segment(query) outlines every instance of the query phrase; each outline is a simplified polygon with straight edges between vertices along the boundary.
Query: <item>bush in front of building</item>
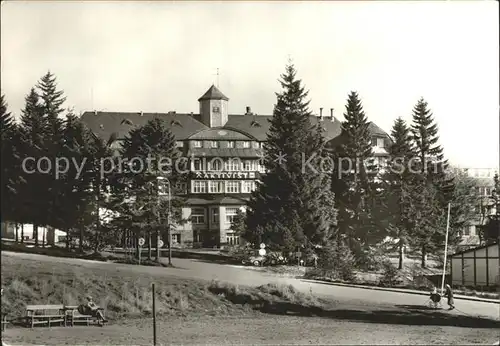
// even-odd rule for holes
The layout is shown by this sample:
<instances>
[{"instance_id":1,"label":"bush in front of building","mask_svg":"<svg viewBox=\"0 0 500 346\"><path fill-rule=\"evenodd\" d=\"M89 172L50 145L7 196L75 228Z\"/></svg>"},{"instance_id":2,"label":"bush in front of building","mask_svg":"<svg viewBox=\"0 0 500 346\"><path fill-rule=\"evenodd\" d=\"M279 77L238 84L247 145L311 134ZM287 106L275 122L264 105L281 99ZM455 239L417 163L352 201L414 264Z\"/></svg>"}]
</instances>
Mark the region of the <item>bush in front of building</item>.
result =
<instances>
[{"instance_id":1,"label":"bush in front of building","mask_svg":"<svg viewBox=\"0 0 500 346\"><path fill-rule=\"evenodd\" d=\"M308 272L305 276L316 276L320 275L321 277L334 280L351 281L355 281L355 275L354 271L355 267L355 258L350 249L345 244L341 243L339 244L333 243L328 246L322 248L319 252L317 268Z\"/></svg>"}]
</instances>

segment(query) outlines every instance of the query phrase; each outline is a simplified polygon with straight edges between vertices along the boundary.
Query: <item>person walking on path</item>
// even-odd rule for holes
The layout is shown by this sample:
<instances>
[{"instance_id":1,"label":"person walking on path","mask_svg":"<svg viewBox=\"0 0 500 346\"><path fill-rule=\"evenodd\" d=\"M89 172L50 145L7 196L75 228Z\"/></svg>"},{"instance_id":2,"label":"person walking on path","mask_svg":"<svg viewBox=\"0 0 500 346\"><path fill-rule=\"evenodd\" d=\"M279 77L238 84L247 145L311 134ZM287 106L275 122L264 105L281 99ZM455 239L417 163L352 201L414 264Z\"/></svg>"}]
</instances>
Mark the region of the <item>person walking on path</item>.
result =
<instances>
[{"instance_id":1,"label":"person walking on path","mask_svg":"<svg viewBox=\"0 0 500 346\"><path fill-rule=\"evenodd\" d=\"M453 293L451 286L448 284L446 284L445 297L447 297L447 303L449 306L449 310L453 310L455 308L454 304L454 300Z\"/></svg>"}]
</instances>

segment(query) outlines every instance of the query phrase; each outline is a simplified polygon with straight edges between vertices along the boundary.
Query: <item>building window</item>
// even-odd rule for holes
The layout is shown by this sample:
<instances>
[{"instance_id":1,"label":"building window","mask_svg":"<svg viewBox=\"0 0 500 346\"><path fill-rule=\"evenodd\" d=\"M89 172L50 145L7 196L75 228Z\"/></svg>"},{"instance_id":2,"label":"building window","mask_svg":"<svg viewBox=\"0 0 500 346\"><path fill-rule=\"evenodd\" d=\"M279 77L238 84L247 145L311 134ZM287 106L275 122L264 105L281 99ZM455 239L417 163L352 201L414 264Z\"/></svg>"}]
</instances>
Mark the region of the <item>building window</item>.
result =
<instances>
[{"instance_id":1,"label":"building window","mask_svg":"<svg viewBox=\"0 0 500 346\"><path fill-rule=\"evenodd\" d=\"M223 181L209 181L209 193L223 193L224 191L224 185Z\"/></svg>"},{"instance_id":2,"label":"building window","mask_svg":"<svg viewBox=\"0 0 500 346\"><path fill-rule=\"evenodd\" d=\"M385 146L385 143L384 138L377 138L377 147L382 148L386 147Z\"/></svg>"},{"instance_id":3,"label":"building window","mask_svg":"<svg viewBox=\"0 0 500 346\"><path fill-rule=\"evenodd\" d=\"M256 162L255 161L247 160L243 162L243 171L255 171Z\"/></svg>"},{"instance_id":4,"label":"building window","mask_svg":"<svg viewBox=\"0 0 500 346\"><path fill-rule=\"evenodd\" d=\"M231 223L233 222L236 215L237 215L238 209L239 208L226 208L226 223Z\"/></svg>"},{"instance_id":5,"label":"building window","mask_svg":"<svg viewBox=\"0 0 500 346\"><path fill-rule=\"evenodd\" d=\"M240 241L239 240L239 236L234 234L235 233L227 233L226 236L226 243L230 245L239 245Z\"/></svg>"},{"instance_id":6,"label":"building window","mask_svg":"<svg viewBox=\"0 0 500 346\"><path fill-rule=\"evenodd\" d=\"M192 162L193 162L193 170L196 171L203 171L203 162L202 160L198 158L194 158Z\"/></svg>"},{"instance_id":7,"label":"building window","mask_svg":"<svg viewBox=\"0 0 500 346\"><path fill-rule=\"evenodd\" d=\"M242 147L245 148L250 148L250 142L248 141L243 141L242 143Z\"/></svg>"},{"instance_id":8,"label":"building window","mask_svg":"<svg viewBox=\"0 0 500 346\"><path fill-rule=\"evenodd\" d=\"M181 234L173 234L171 235L172 243L173 244L181 244Z\"/></svg>"},{"instance_id":9,"label":"building window","mask_svg":"<svg viewBox=\"0 0 500 346\"><path fill-rule=\"evenodd\" d=\"M193 193L206 193L206 181L193 181Z\"/></svg>"},{"instance_id":10,"label":"building window","mask_svg":"<svg viewBox=\"0 0 500 346\"><path fill-rule=\"evenodd\" d=\"M261 142L260 147L263 149L265 149L265 143L263 142Z\"/></svg>"},{"instance_id":11,"label":"building window","mask_svg":"<svg viewBox=\"0 0 500 346\"><path fill-rule=\"evenodd\" d=\"M209 141L209 148L218 148L218 142L216 141Z\"/></svg>"},{"instance_id":12,"label":"building window","mask_svg":"<svg viewBox=\"0 0 500 346\"><path fill-rule=\"evenodd\" d=\"M463 235L466 236L470 236L470 228L469 226L465 226L464 229Z\"/></svg>"},{"instance_id":13,"label":"building window","mask_svg":"<svg viewBox=\"0 0 500 346\"><path fill-rule=\"evenodd\" d=\"M227 159L229 160L225 162L225 170L228 171L239 171L241 168L241 160L236 158L232 159Z\"/></svg>"},{"instance_id":14,"label":"building window","mask_svg":"<svg viewBox=\"0 0 500 346\"><path fill-rule=\"evenodd\" d=\"M193 224L204 224L205 222L205 210L202 208L193 208L192 211L191 216L191 220Z\"/></svg>"},{"instance_id":15,"label":"building window","mask_svg":"<svg viewBox=\"0 0 500 346\"><path fill-rule=\"evenodd\" d=\"M242 184L242 193L249 193L253 192L256 188L256 184L255 181L243 181Z\"/></svg>"},{"instance_id":16,"label":"building window","mask_svg":"<svg viewBox=\"0 0 500 346\"><path fill-rule=\"evenodd\" d=\"M202 141L193 141L193 147L196 148L202 148Z\"/></svg>"},{"instance_id":17,"label":"building window","mask_svg":"<svg viewBox=\"0 0 500 346\"><path fill-rule=\"evenodd\" d=\"M213 158L209 163L208 162L209 170L216 171L221 171L222 169L222 163L221 159L217 158Z\"/></svg>"},{"instance_id":18,"label":"building window","mask_svg":"<svg viewBox=\"0 0 500 346\"><path fill-rule=\"evenodd\" d=\"M198 230L194 230L193 233L193 242L197 243L201 243L203 240L202 235L202 231Z\"/></svg>"},{"instance_id":19,"label":"building window","mask_svg":"<svg viewBox=\"0 0 500 346\"><path fill-rule=\"evenodd\" d=\"M259 147L259 142L253 142L253 148L258 149Z\"/></svg>"},{"instance_id":20,"label":"building window","mask_svg":"<svg viewBox=\"0 0 500 346\"><path fill-rule=\"evenodd\" d=\"M227 144L227 148L234 148L234 141L228 141Z\"/></svg>"},{"instance_id":21,"label":"building window","mask_svg":"<svg viewBox=\"0 0 500 346\"><path fill-rule=\"evenodd\" d=\"M212 209L211 210L211 219L213 224L219 224L219 210L218 208L214 208Z\"/></svg>"},{"instance_id":22,"label":"building window","mask_svg":"<svg viewBox=\"0 0 500 346\"><path fill-rule=\"evenodd\" d=\"M176 141L176 147L178 148L182 148L184 146L184 142L180 141Z\"/></svg>"},{"instance_id":23,"label":"building window","mask_svg":"<svg viewBox=\"0 0 500 346\"><path fill-rule=\"evenodd\" d=\"M371 142L372 146L376 146L377 144L377 139L376 137L372 137L371 140Z\"/></svg>"},{"instance_id":24,"label":"building window","mask_svg":"<svg viewBox=\"0 0 500 346\"><path fill-rule=\"evenodd\" d=\"M239 181L226 181L226 193L239 193Z\"/></svg>"},{"instance_id":25,"label":"building window","mask_svg":"<svg viewBox=\"0 0 500 346\"><path fill-rule=\"evenodd\" d=\"M213 106L212 111L215 113L220 113L220 107L216 106Z\"/></svg>"}]
</instances>

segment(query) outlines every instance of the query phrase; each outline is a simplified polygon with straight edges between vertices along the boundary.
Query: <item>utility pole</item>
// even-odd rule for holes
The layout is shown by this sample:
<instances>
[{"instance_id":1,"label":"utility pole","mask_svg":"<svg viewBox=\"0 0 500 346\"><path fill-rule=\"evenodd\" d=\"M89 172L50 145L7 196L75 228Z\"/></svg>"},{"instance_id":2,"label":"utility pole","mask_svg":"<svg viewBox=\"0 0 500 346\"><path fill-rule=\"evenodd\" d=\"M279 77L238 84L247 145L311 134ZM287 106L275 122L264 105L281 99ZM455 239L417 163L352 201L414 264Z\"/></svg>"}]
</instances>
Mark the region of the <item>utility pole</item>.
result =
<instances>
[{"instance_id":1,"label":"utility pole","mask_svg":"<svg viewBox=\"0 0 500 346\"><path fill-rule=\"evenodd\" d=\"M446 265L447 257L448 237L449 229L450 215L451 203L448 203L447 223L446 230L445 240L445 244L444 261L442 278L441 293L442 295L444 292L444 285L445 279Z\"/></svg>"},{"instance_id":2,"label":"utility pole","mask_svg":"<svg viewBox=\"0 0 500 346\"><path fill-rule=\"evenodd\" d=\"M170 182L168 178L161 176L157 176L158 182L158 187L159 185L160 187L161 181L166 181L168 189L168 200L167 221L167 232L169 252L168 253L168 265L172 265L171 234L171 186ZM159 197L161 193L162 192L158 191L158 206L159 204ZM158 209L158 213L160 213L159 212L159 208ZM160 215L158 214L158 219Z\"/></svg>"}]
</instances>

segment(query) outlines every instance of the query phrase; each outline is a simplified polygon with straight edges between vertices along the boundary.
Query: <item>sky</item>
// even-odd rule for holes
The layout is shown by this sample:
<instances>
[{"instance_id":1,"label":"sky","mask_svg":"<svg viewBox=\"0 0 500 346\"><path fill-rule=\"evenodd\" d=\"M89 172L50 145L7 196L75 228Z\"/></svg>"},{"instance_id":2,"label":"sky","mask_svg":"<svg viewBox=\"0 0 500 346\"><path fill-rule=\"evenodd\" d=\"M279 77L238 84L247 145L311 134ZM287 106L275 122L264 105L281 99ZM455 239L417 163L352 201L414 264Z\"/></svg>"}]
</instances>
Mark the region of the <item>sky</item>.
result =
<instances>
[{"instance_id":1,"label":"sky","mask_svg":"<svg viewBox=\"0 0 500 346\"><path fill-rule=\"evenodd\" d=\"M321 106L326 114L334 107L334 115L342 121L347 96L351 90L359 92L367 118L389 133L396 118L401 117L411 123L412 108L421 96L427 101L439 128L440 142L450 163L464 167L499 167L499 20L498 1L386 1L273 2L215 1L164 2L118 1L53 1L1 1L1 88L13 113L19 117L27 93L48 70L56 75L59 87L67 97L66 107L73 107L77 113L88 110L146 112L198 112L198 98L213 84L217 84L217 67L220 72L218 84L220 89L229 99L229 114L243 114L247 105L257 114L271 115L280 87L278 80L290 57L309 94L311 112L318 114Z\"/></svg>"}]
</instances>

